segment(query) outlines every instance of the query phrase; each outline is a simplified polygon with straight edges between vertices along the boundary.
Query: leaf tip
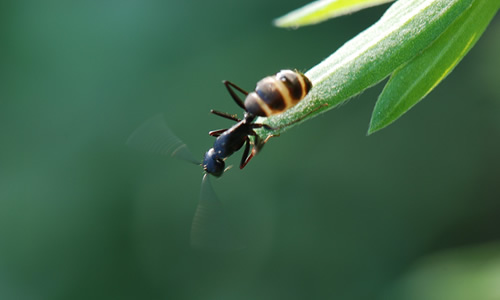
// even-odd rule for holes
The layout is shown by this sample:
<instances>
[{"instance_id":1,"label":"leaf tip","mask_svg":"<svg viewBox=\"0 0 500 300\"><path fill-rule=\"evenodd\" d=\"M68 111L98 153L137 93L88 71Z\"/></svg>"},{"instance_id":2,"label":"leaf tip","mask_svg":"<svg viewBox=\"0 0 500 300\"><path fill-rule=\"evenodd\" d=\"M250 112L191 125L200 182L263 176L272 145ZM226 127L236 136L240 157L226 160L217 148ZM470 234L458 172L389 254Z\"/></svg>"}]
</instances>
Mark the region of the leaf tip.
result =
<instances>
[{"instance_id":1,"label":"leaf tip","mask_svg":"<svg viewBox=\"0 0 500 300\"><path fill-rule=\"evenodd\" d=\"M295 22L286 17L288 16L287 15L280 17L273 20L272 22L273 26L281 28L287 28L296 29L300 26Z\"/></svg>"},{"instance_id":2,"label":"leaf tip","mask_svg":"<svg viewBox=\"0 0 500 300\"><path fill-rule=\"evenodd\" d=\"M366 135L369 136L383 128L379 127L373 126L372 125L371 123L369 127Z\"/></svg>"},{"instance_id":3,"label":"leaf tip","mask_svg":"<svg viewBox=\"0 0 500 300\"><path fill-rule=\"evenodd\" d=\"M272 20L272 25L276 27L284 27L283 25L283 21L281 17L279 18L275 18L277 19Z\"/></svg>"},{"instance_id":4,"label":"leaf tip","mask_svg":"<svg viewBox=\"0 0 500 300\"><path fill-rule=\"evenodd\" d=\"M376 132L386 127L391 124L394 120L390 120L387 118L383 118L383 116L379 110L378 112L376 108L372 115L367 133L367 136L371 135Z\"/></svg>"}]
</instances>

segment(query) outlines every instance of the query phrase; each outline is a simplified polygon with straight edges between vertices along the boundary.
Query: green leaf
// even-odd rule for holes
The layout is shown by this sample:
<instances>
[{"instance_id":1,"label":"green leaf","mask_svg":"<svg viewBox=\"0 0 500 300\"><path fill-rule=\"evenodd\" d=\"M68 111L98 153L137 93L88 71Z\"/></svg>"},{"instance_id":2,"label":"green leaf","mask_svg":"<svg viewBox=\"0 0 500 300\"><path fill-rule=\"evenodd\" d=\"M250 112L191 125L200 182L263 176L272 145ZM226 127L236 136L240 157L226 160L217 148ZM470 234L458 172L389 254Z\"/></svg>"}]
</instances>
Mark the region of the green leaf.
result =
<instances>
[{"instance_id":1,"label":"green leaf","mask_svg":"<svg viewBox=\"0 0 500 300\"><path fill-rule=\"evenodd\" d=\"M461 15L469 8L474 0L399 0L390 7L378 22L345 44L332 55L305 73L314 85L304 100L294 107L284 113L259 121L267 124L277 129L268 131L264 129L258 130L258 134L264 138L271 134L276 135L341 103L384 79L402 65L409 61L433 42Z\"/></svg>"},{"instance_id":2,"label":"green leaf","mask_svg":"<svg viewBox=\"0 0 500 300\"><path fill-rule=\"evenodd\" d=\"M389 125L421 100L441 82L454 68L475 44L493 17L500 6L500 0L476 0L471 7L450 26L432 45L409 62L396 70L382 92L374 109L368 133L370 134Z\"/></svg>"},{"instance_id":3,"label":"green leaf","mask_svg":"<svg viewBox=\"0 0 500 300\"><path fill-rule=\"evenodd\" d=\"M395 0L319 0L310 3L279 18L274 21L274 25L280 27L296 27L315 24L326 20L332 18L351 13L370 7L379 5L390 2Z\"/></svg>"},{"instance_id":4,"label":"green leaf","mask_svg":"<svg viewBox=\"0 0 500 300\"><path fill-rule=\"evenodd\" d=\"M500 246L498 242L479 246L454 249L427 257L422 260L398 281L393 286L382 299L393 300L487 300L500 299Z\"/></svg>"}]
</instances>

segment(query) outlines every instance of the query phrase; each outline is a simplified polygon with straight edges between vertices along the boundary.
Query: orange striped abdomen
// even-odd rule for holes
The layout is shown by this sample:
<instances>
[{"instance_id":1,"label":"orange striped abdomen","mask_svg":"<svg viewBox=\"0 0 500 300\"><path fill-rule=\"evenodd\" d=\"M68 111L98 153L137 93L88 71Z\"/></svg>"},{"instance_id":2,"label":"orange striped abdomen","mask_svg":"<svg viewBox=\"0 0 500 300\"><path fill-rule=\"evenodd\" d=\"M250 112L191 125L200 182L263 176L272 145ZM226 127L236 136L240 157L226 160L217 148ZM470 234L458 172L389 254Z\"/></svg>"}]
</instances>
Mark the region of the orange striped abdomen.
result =
<instances>
[{"instance_id":1,"label":"orange striped abdomen","mask_svg":"<svg viewBox=\"0 0 500 300\"><path fill-rule=\"evenodd\" d=\"M248 112L254 115L267 117L268 116L281 113L287 110L295 105L306 96L312 86L312 85L308 78L298 71L286 70L282 70L275 75L266 77L258 82L255 91L248 94L244 103Z\"/></svg>"}]
</instances>

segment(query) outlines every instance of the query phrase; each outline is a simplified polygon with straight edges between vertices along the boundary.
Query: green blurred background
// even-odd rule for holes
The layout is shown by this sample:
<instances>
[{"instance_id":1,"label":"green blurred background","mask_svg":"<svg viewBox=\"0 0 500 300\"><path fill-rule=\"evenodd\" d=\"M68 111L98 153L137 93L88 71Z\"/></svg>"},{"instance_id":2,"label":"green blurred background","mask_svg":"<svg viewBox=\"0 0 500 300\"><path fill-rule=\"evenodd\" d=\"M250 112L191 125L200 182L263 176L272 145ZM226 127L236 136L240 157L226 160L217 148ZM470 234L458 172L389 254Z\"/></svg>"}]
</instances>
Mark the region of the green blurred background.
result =
<instances>
[{"instance_id":1,"label":"green blurred background","mask_svg":"<svg viewBox=\"0 0 500 300\"><path fill-rule=\"evenodd\" d=\"M371 111L383 85L376 86L338 108L309 121L270 141L261 154L242 171L235 168L220 179L212 181L220 198L249 229L253 242L247 250L230 254L217 254L195 251L188 246L191 221L197 202L202 173L199 168L165 157L135 152L125 146L126 137L145 119L162 112L171 127L200 158L213 142L207 131L228 126L231 122L209 114L210 108L241 114L226 92L220 80L228 79L250 90L260 78L284 68L309 69L362 30L374 23L386 9L387 5L297 30L274 29L271 20L306 3L302 1L257 0L253 1L150 1L41 1L0 1L0 299L382 299L423 256L443 250L500 240L500 88L500 21L497 15L474 49L435 91L400 120L373 136L366 136ZM240 153L229 160L237 165Z\"/></svg>"}]
</instances>

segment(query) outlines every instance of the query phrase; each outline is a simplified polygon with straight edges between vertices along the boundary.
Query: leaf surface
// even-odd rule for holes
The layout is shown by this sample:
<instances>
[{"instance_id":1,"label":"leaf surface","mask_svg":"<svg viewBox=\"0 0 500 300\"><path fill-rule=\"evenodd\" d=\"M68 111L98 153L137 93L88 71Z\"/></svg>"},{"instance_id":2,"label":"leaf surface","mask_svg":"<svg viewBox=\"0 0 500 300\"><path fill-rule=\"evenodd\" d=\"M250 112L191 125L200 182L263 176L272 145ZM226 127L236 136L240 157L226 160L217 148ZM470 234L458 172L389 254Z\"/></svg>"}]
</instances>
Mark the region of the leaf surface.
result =
<instances>
[{"instance_id":1,"label":"leaf surface","mask_svg":"<svg viewBox=\"0 0 500 300\"><path fill-rule=\"evenodd\" d=\"M400 67L392 74L391 78L380 95L373 112L368 133L370 134L389 125L421 100L439 84L455 67L475 44L500 7L500 0L476 0L470 8L462 15L429 47L406 64Z\"/></svg>"},{"instance_id":2,"label":"leaf surface","mask_svg":"<svg viewBox=\"0 0 500 300\"><path fill-rule=\"evenodd\" d=\"M399 0L390 7L379 21L349 41L323 61L308 71L306 75L313 82L313 87L304 100L294 107L283 113L260 121L277 129L269 131L263 129L259 130L259 134L264 137L270 134L278 134L300 123L334 107L384 79L398 68L412 59L431 44L460 16L471 6L473 0Z\"/></svg>"},{"instance_id":3,"label":"leaf surface","mask_svg":"<svg viewBox=\"0 0 500 300\"><path fill-rule=\"evenodd\" d=\"M370 7L379 5L390 2L395 0L318 0L310 3L283 16L275 20L274 19L274 24L279 27L296 27L315 24L336 17L352 13Z\"/></svg>"}]
</instances>

